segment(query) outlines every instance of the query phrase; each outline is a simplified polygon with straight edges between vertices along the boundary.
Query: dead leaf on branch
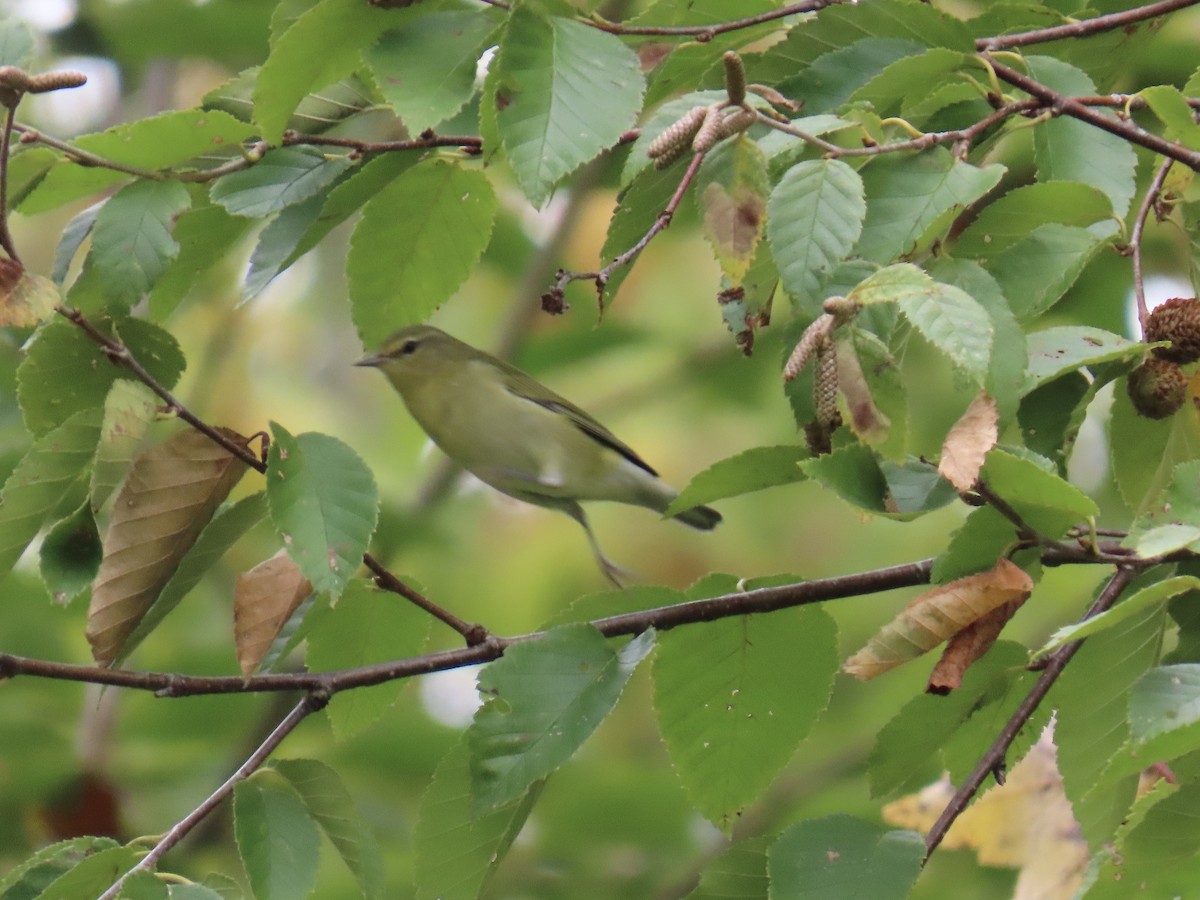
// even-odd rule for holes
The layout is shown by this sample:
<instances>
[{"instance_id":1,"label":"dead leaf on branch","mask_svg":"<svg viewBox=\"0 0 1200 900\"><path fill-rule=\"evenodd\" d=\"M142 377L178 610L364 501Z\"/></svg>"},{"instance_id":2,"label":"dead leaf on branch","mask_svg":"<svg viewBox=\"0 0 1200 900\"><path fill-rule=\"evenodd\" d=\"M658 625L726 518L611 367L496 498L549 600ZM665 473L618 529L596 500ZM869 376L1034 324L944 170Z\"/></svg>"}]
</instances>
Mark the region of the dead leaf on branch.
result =
<instances>
[{"instance_id":1,"label":"dead leaf on branch","mask_svg":"<svg viewBox=\"0 0 1200 900\"><path fill-rule=\"evenodd\" d=\"M972 402L950 430L943 444L938 470L960 493L970 490L976 482L987 454L998 442L998 411L995 401L982 391Z\"/></svg>"},{"instance_id":2,"label":"dead leaf on branch","mask_svg":"<svg viewBox=\"0 0 1200 900\"><path fill-rule=\"evenodd\" d=\"M108 666L119 658L122 647L165 586L210 519L246 470L246 464L197 430L188 428L137 457L113 505L112 516L103 540L104 556L93 586L86 633L96 662ZM222 434L243 445L247 438L222 428Z\"/></svg>"},{"instance_id":3,"label":"dead leaf on branch","mask_svg":"<svg viewBox=\"0 0 1200 900\"><path fill-rule=\"evenodd\" d=\"M281 549L277 554L237 578L235 589L234 618L237 658L243 675L249 677L258 669L280 631L298 607L313 591L311 583L304 577L296 563Z\"/></svg>"},{"instance_id":4,"label":"dead leaf on branch","mask_svg":"<svg viewBox=\"0 0 1200 900\"><path fill-rule=\"evenodd\" d=\"M997 640L1005 625L1023 604L1027 593L998 607L954 635L949 641L928 679L926 692L943 696L960 687L964 676L972 664L984 656Z\"/></svg>"},{"instance_id":5,"label":"dead leaf on branch","mask_svg":"<svg viewBox=\"0 0 1200 900\"><path fill-rule=\"evenodd\" d=\"M997 608L1014 601L1023 601L1032 590L1033 584L1028 574L1003 557L992 570L964 577L924 593L909 603L904 610L868 641L867 645L843 663L843 671L861 680L869 680L921 655L939 644L948 640Z\"/></svg>"},{"instance_id":6,"label":"dead leaf on branch","mask_svg":"<svg viewBox=\"0 0 1200 900\"><path fill-rule=\"evenodd\" d=\"M47 278L31 273L13 260L0 258L0 327L31 327L47 319L53 314L55 306L61 302L61 297L57 286Z\"/></svg>"}]
</instances>

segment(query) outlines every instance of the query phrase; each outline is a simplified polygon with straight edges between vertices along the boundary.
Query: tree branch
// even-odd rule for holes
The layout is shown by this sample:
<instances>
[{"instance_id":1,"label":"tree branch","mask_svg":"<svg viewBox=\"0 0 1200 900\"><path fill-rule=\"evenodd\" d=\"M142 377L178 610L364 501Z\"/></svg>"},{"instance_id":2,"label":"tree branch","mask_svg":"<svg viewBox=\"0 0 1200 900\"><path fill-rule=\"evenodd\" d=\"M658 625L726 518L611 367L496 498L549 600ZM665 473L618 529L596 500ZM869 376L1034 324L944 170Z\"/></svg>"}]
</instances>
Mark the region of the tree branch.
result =
<instances>
[{"instance_id":1,"label":"tree branch","mask_svg":"<svg viewBox=\"0 0 1200 900\"><path fill-rule=\"evenodd\" d=\"M323 708L328 703L328 697L317 690L306 695L289 713L260 745L232 775L190 813L172 827L138 863L112 884L98 900L116 900L125 881L136 872L153 870L158 861L233 792L236 785L247 778L263 765L270 755L282 742L308 715Z\"/></svg>"},{"instance_id":2,"label":"tree branch","mask_svg":"<svg viewBox=\"0 0 1200 900\"><path fill-rule=\"evenodd\" d=\"M1085 639L1080 639L1065 645L1051 656L1042 674L946 807L926 836L926 860L940 844L952 824L965 809L989 775L997 771L1003 765L1009 747L1050 690ZM1111 607L1136 575L1136 568L1122 566L1118 568L1095 602L1079 621L1086 621Z\"/></svg>"},{"instance_id":3,"label":"tree branch","mask_svg":"<svg viewBox=\"0 0 1200 900\"><path fill-rule=\"evenodd\" d=\"M825 8L847 2L847 0L802 0L773 10L739 19L708 25L684 26L631 26L609 21L597 16L581 20L586 24L605 32L618 35L637 36L693 37L700 43L708 42L718 35L746 28L798 14L815 12Z\"/></svg>"},{"instance_id":4,"label":"tree branch","mask_svg":"<svg viewBox=\"0 0 1200 900\"><path fill-rule=\"evenodd\" d=\"M978 51L991 51L1017 48L1062 39L1084 37L1110 30L1127 27L1132 24L1195 5L1199 0L1162 0L1155 3L1129 10L1098 16L1093 18L1026 32L976 39L975 46Z\"/></svg>"},{"instance_id":5,"label":"tree branch","mask_svg":"<svg viewBox=\"0 0 1200 900\"><path fill-rule=\"evenodd\" d=\"M1145 297L1142 258L1142 244L1145 225L1151 209L1157 205L1162 188L1173 161L1169 159L1162 162L1155 174L1138 209L1131 232L1130 245L1132 253L1133 282L1139 326L1144 331L1149 312Z\"/></svg>"}]
</instances>

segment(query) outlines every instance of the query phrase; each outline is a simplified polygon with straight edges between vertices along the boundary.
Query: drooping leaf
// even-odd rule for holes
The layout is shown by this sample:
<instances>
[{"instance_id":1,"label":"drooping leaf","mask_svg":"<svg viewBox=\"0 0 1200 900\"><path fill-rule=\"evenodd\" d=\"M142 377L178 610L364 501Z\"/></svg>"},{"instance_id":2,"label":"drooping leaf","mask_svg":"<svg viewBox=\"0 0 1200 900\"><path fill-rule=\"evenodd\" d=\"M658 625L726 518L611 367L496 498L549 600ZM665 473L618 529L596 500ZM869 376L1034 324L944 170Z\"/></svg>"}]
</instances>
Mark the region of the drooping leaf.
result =
<instances>
[{"instance_id":1,"label":"drooping leaf","mask_svg":"<svg viewBox=\"0 0 1200 900\"><path fill-rule=\"evenodd\" d=\"M354 876L366 900L385 897L383 861L378 841L357 808L353 799L337 773L325 763L310 759L275 760L270 767L285 778L300 797L310 815L337 850Z\"/></svg>"},{"instance_id":2,"label":"drooping leaf","mask_svg":"<svg viewBox=\"0 0 1200 900\"><path fill-rule=\"evenodd\" d=\"M773 255L788 293L800 307L815 313L823 297L817 296L820 286L850 253L859 237L866 212L862 182L858 174L843 162L835 160L810 160L798 164L789 169L772 192L769 204L767 229Z\"/></svg>"},{"instance_id":3,"label":"drooping leaf","mask_svg":"<svg viewBox=\"0 0 1200 900\"><path fill-rule=\"evenodd\" d=\"M106 297L116 310L125 311L148 293L179 252L179 245L172 234L175 221L190 206L191 196L180 182L172 180L158 181L136 181L123 188L105 203L98 213L92 232L92 244L86 265L92 266Z\"/></svg>"},{"instance_id":4,"label":"drooping leaf","mask_svg":"<svg viewBox=\"0 0 1200 900\"><path fill-rule=\"evenodd\" d=\"M255 897L259 900L280 900L308 897L316 883L320 837L312 815L295 789L283 776L271 769L262 769L235 785L233 794L234 836Z\"/></svg>"},{"instance_id":5,"label":"drooping leaf","mask_svg":"<svg viewBox=\"0 0 1200 900\"><path fill-rule=\"evenodd\" d=\"M92 589L86 633L96 662L106 666L118 658L126 641L174 574L217 508L245 472L246 464L197 430L188 428L137 457L116 500L104 538L104 557ZM224 433L238 443L245 440L232 432Z\"/></svg>"},{"instance_id":6,"label":"drooping leaf","mask_svg":"<svg viewBox=\"0 0 1200 900\"><path fill-rule=\"evenodd\" d=\"M233 215L247 217L264 217L315 197L347 171L354 164L347 155L329 157L303 148L283 147L270 151L252 166L223 176L214 182L210 190L211 200Z\"/></svg>"},{"instance_id":7,"label":"drooping leaf","mask_svg":"<svg viewBox=\"0 0 1200 900\"><path fill-rule=\"evenodd\" d=\"M466 735L471 754L472 795L477 812L491 811L517 800L534 784L566 762L612 709L633 670L653 646L654 632L646 632L616 652L592 626L580 624L556 627L537 640L516 645L480 673L479 690L485 699Z\"/></svg>"},{"instance_id":8,"label":"drooping leaf","mask_svg":"<svg viewBox=\"0 0 1200 900\"><path fill-rule=\"evenodd\" d=\"M312 585L283 549L237 578L234 594L234 634L239 666L243 674L248 677L256 671L282 628L302 601L312 593Z\"/></svg>"},{"instance_id":9,"label":"drooping leaf","mask_svg":"<svg viewBox=\"0 0 1200 900\"><path fill-rule=\"evenodd\" d=\"M701 214L705 234L727 279L734 285L740 285L753 260L766 223L767 198L770 191L764 155L753 141L742 134L733 139L723 142L705 158L697 177L695 195Z\"/></svg>"},{"instance_id":10,"label":"drooping leaf","mask_svg":"<svg viewBox=\"0 0 1200 900\"><path fill-rule=\"evenodd\" d=\"M37 440L17 464L0 491L0 577L6 575L46 522L59 510L64 514L77 506L85 496L90 464L100 436L101 412L97 409L86 409L78 412Z\"/></svg>"},{"instance_id":11,"label":"drooping leaf","mask_svg":"<svg viewBox=\"0 0 1200 900\"><path fill-rule=\"evenodd\" d=\"M497 125L509 161L527 198L539 207L560 179L614 144L623 132L633 126L645 87L636 56L619 38L571 19L543 16L534 7L521 5L511 11L500 48L492 65L496 74L494 93L483 101L494 104Z\"/></svg>"},{"instance_id":12,"label":"drooping leaf","mask_svg":"<svg viewBox=\"0 0 1200 900\"><path fill-rule=\"evenodd\" d=\"M465 737L458 741L442 757L422 798L414 835L416 859L416 895L419 900L474 900L479 897L489 878L508 851L527 819L540 792L540 782L518 798L491 811L476 814L472 804L471 789L470 755Z\"/></svg>"},{"instance_id":13,"label":"drooping leaf","mask_svg":"<svg viewBox=\"0 0 1200 900\"><path fill-rule=\"evenodd\" d=\"M1032 581L1026 573L1006 559L1001 559L991 571L965 577L933 589L912 600L902 612L870 639L868 644L845 662L842 670L862 680L868 680L917 657L948 639L968 625L1000 606L1014 600L1022 599L1032 591Z\"/></svg>"},{"instance_id":14,"label":"drooping leaf","mask_svg":"<svg viewBox=\"0 0 1200 900\"><path fill-rule=\"evenodd\" d=\"M273 439L268 458L267 489L271 518L288 552L315 588L336 598L359 566L378 517L378 494L372 473L353 450L332 436L312 432L294 436L278 424L271 422Z\"/></svg>"},{"instance_id":15,"label":"drooping leaf","mask_svg":"<svg viewBox=\"0 0 1200 900\"><path fill-rule=\"evenodd\" d=\"M765 616L734 617L665 633L654 664L655 704L663 737L676 770L694 804L718 826L728 831L741 811L768 786L827 704L837 666L836 625L825 611L813 607Z\"/></svg>"},{"instance_id":16,"label":"drooping leaf","mask_svg":"<svg viewBox=\"0 0 1200 900\"><path fill-rule=\"evenodd\" d=\"M466 104L474 92L478 60L497 28L497 20L482 10L442 10L432 12L385 34L365 54L365 58L385 99L413 134L432 128L454 115Z\"/></svg>"},{"instance_id":17,"label":"drooping leaf","mask_svg":"<svg viewBox=\"0 0 1200 900\"><path fill-rule=\"evenodd\" d=\"M938 466L939 473L954 485L961 493L973 488L988 453L998 441L998 412L994 400L985 393L979 393L956 422L944 440Z\"/></svg>"},{"instance_id":18,"label":"drooping leaf","mask_svg":"<svg viewBox=\"0 0 1200 900\"><path fill-rule=\"evenodd\" d=\"M418 164L388 184L367 205L353 236L347 263L354 323L365 346L374 347L400 326L422 322L464 282L489 241L499 203L488 179L482 172L468 170L444 160L436 159Z\"/></svg>"},{"instance_id":19,"label":"drooping leaf","mask_svg":"<svg viewBox=\"0 0 1200 900\"><path fill-rule=\"evenodd\" d=\"M800 822L787 828L768 850L768 870L771 884L769 900L835 900L854 896L875 898L879 900L904 900L919 874L925 846L919 834L911 831L886 831L878 826L848 815L835 815Z\"/></svg>"}]
</instances>

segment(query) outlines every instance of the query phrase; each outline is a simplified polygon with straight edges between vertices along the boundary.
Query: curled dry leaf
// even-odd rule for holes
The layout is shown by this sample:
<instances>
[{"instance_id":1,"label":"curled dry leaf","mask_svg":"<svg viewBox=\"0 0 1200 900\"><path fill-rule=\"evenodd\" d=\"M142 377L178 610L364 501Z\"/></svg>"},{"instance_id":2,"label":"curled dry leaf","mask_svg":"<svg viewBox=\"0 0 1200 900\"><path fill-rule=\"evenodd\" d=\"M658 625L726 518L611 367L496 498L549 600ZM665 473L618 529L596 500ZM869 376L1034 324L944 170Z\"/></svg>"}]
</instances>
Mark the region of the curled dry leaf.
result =
<instances>
[{"instance_id":1,"label":"curled dry leaf","mask_svg":"<svg viewBox=\"0 0 1200 900\"><path fill-rule=\"evenodd\" d=\"M57 286L47 278L29 272L19 264L9 259L0 258L0 327L31 327L53 315L54 308L61 300Z\"/></svg>"},{"instance_id":2,"label":"curled dry leaf","mask_svg":"<svg viewBox=\"0 0 1200 900\"><path fill-rule=\"evenodd\" d=\"M972 664L984 656L998 638L1005 625L1023 604L1027 595L1023 595L998 607L957 633L951 638L930 675L926 689L928 693L944 695L960 687L965 674Z\"/></svg>"},{"instance_id":3,"label":"curled dry leaf","mask_svg":"<svg viewBox=\"0 0 1200 900\"><path fill-rule=\"evenodd\" d=\"M127 478L114 503L112 516L103 540L104 556L92 588L86 633L96 662L107 666L118 658L124 643L155 600L210 519L246 470L246 464L198 431L189 428L140 455L132 465ZM222 430L231 439L245 444L246 439L232 431Z\"/></svg>"},{"instance_id":4,"label":"curled dry leaf","mask_svg":"<svg viewBox=\"0 0 1200 900\"><path fill-rule=\"evenodd\" d=\"M1003 557L992 570L964 577L922 594L909 603L902 612L868 641L867 645L844 663L843 671L865 681L913 659L952 637L999 607L1014 601L1023 601L1032 590L1032 581L1027 573Z\"/></svg>"},{"instance_id":5,"label":"curled dry leaf","mask_svg":"<svg viewBox=\"0 0 1200 900\"><path fill-rule=\"evenodd\" d=\"M849 334L834 336L836 355L838 387L846 401L850 416L850 427L866 443L876 445L886 440L891 424L889 419L876 405L852 339Z\"/></svg>"},{"instance_id":6,"label":"curled dry leaf","mask_svg":"<svg viewBox=\"0 0 1200 900\"><path fill-rule=\"evenodd\" d=\"M974 486L987 454L998 441L998 411L995 401L983 391L971 403L949 432L943 444L938 470L960 492L968 491Z\"/></svg>"},{"instance_id":7,"label":"curled dry leaf","mask_svg":"<svg viewBox=\"0 0 1200 900\"><path fill-rule=\"evenodd\" d=\"M974 848L980 864L1020 869L1012 896L1017 900L1068 900L1075 896L1087 868L1089 851L1064 790L1057 762L1052 725L1045 729L1038 741L1009 773L1003 786L995 786L978 798L955 822L940 845L946 849ZM955 792L947 776L920 791L885 806L881 812L885 823L927 833Z\"/></svg>"},{"instance_id":8,"label":"curled dry leaf","mask_svg":"<svg viewBox=\"0 0 1200 900\"><path fill-rule=\"evenodd\" d=\"M234 620L237 657L243 675L248 677L256 671L283 627L298 607L313 591L311 583L304 577L296 563L282 550L237 578L235 589Z\"/></svg>"}]
</instances>

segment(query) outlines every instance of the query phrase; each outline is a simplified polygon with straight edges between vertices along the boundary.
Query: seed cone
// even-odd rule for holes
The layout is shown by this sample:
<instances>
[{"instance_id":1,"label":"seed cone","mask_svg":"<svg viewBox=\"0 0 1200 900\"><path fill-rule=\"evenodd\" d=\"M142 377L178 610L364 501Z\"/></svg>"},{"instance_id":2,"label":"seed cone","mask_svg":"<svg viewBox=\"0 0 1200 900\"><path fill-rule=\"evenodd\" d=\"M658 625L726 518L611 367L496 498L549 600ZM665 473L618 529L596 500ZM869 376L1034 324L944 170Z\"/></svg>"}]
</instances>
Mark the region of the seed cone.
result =
<instances>
[{"instance_id":1,"label":"seed cone","mask_svg":"<svg viewBox=\"0 0 1200 900\"><path fill-rule=\"evenodd\" d=\"M1200 305L1195 298L1171 298L1152 311L1145 324L1145 337L1148 342L1171 341L1171 346L1155 348L1152 353L1160 359L1182 364L1200 361Z\"/></svg>"},{"instance_id":2,"label":"seed cone","mask_svg":"<svg viewBox=\"0 0 1200 900\"><path fill-rule=\"evenodd\" d=\"M1160 419L1171 416L1183 406L1187 393L1187 377L1176 363L1152 356L1131 372L1128 378L1127 389L1134 408L1143 418Z\"/></svg>"}]
</instances>

